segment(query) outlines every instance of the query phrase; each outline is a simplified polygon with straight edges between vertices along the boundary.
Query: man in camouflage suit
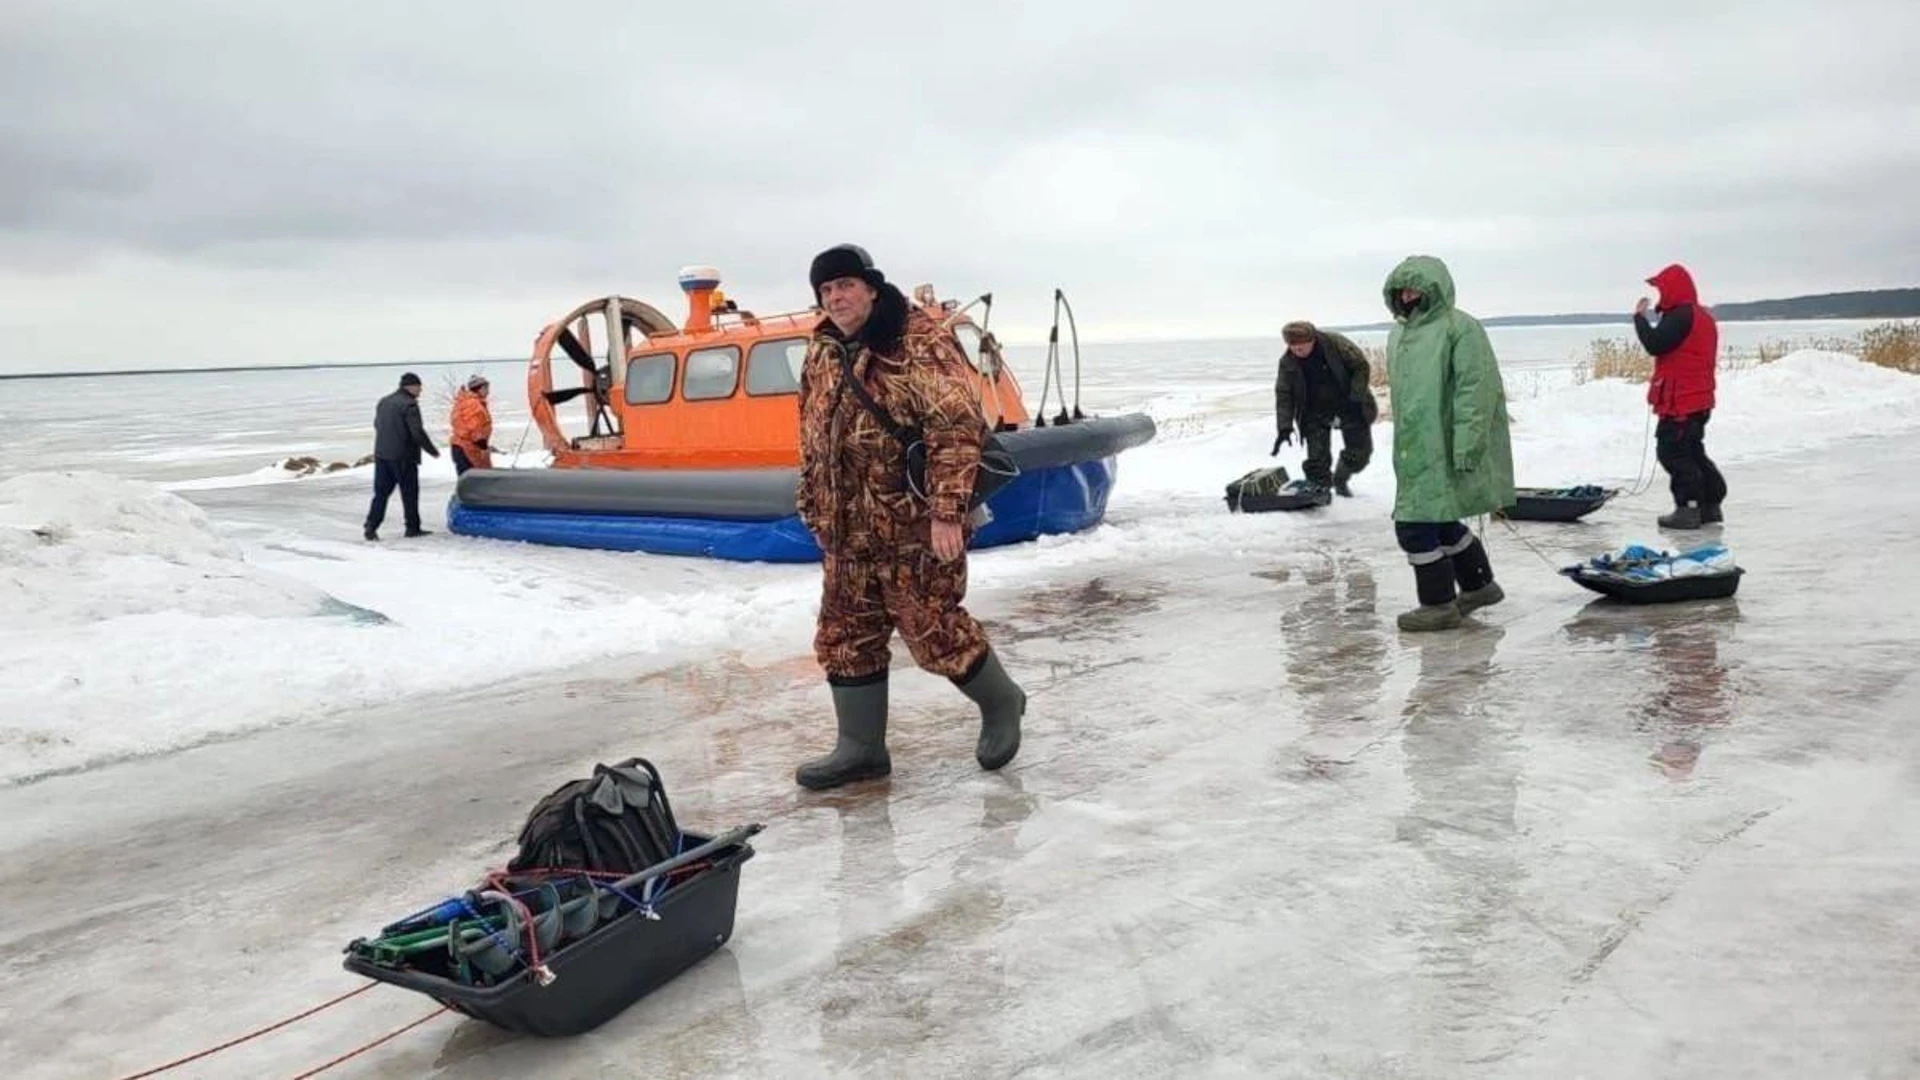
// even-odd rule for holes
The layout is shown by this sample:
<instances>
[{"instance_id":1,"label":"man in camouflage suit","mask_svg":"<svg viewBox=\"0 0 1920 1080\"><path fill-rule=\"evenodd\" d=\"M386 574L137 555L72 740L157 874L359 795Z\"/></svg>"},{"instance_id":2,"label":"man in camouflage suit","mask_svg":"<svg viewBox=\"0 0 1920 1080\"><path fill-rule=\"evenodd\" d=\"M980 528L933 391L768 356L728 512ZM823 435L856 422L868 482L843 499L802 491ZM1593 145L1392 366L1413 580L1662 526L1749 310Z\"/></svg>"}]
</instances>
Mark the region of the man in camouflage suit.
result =
<instances>
[{"instance_id":1,"label":"man in camouflage suit","mask_svg":"<svg viewBox=\"0 0 1920 1080\"><path fill-rule=\"evenodd\" d=\"M1282 332L1287 348L1280 359L1275 389L1277 434L1272 453L1277 455L1282 445L1290 442L1297 426L1306 455L1302 470L1309 481L1323 488L1330 486L1340 496L1352 496L1348 480L1367 466L1372 455L1371 425L1378 416L1378 406L1370 387L1370 365L1362 349L1352 340L1336 332L1319 329L1308 321L1288 322ZM1343 445L1337 467L1332 467L1331 434L1335 425L1340 428Z\"/></svg>"},{"instance_id":2,"label":"man in camouflage suit","mask_svg":"<svg viewBox=\"0 0 1920 1080\"><path fill-rule=\"evenodd\" d=\"M857 245L839 245L818 255L810 267L810 281L825 316L814 330L800 380L801 468L797 509L822 549L824 580L814 648L832 692L839 733L832 753L798 767L795 779L806 788L823 789L891 773L885 741L890 638L897 628L919 667L952 680L982 711L976 759L987 771L1002 768L1017 753L1026 696L1002 668L981 627L962 606L967 580L966 546L971 534L970 496L987 430L971 369L952 332L906 300ZM848 369L896 426L917 433L927 448L924 499L908 485L906 445L879 422L845 380Z\"/></svg>"}]
</instances>

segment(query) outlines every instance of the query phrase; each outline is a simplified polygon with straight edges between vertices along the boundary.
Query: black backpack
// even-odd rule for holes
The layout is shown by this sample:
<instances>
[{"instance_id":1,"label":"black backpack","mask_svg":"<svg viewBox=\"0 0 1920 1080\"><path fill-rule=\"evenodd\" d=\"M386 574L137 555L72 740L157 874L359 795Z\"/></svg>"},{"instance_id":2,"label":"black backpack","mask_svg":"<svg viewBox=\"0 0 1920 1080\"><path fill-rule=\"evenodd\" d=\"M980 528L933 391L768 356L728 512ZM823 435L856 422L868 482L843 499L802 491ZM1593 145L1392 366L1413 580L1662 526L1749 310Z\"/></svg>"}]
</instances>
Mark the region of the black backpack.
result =
<instances>
[{"instance_id":1,"label":"black backpack","mask_svg":"<svg viewBox=\"0 0 1920 1080\"><path fill-rule=\"evenodd\" d=\"M636 757L615 765L596 764L593 777L564 783L534 806L517 838L521 848L507 867L512 874L539 869L577 869L632 874L677 855L680 835L658 772L650 762Z\"/></svg>"}]
</instances>

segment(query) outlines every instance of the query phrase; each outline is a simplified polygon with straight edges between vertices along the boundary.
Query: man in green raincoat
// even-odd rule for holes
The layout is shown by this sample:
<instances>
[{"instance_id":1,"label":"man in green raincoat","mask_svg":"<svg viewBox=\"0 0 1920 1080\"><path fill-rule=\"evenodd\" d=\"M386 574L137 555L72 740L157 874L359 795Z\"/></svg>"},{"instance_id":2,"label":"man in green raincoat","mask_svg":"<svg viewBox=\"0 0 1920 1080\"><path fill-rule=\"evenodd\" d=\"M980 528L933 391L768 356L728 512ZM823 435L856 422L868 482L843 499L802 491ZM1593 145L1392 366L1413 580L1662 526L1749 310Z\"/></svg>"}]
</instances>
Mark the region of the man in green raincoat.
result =
<instances>
[{"instance_id":1,"label":"man in green raincoat","mask_svg":"<svg viewBox=\"0 0 1920 1080\"><path fill-rule=\"evenodd\" d=\"M1397 486L1393 515L1398 542L1414 568L1419 607L1398 616L1399 628L1409 631L1441 630L1459 626L1464 614L1504 599L1483 545L1462 521L1515 504L1508 417L1501 376L1488 336L1478 320L1455 307L1455 284L1442 260L1429 256L1412 256L1402 261L1386 279L1383 296L1397 323L1388 341L1388 369L1394 429L1393 463Z\"/></svg>"}]
</instances>

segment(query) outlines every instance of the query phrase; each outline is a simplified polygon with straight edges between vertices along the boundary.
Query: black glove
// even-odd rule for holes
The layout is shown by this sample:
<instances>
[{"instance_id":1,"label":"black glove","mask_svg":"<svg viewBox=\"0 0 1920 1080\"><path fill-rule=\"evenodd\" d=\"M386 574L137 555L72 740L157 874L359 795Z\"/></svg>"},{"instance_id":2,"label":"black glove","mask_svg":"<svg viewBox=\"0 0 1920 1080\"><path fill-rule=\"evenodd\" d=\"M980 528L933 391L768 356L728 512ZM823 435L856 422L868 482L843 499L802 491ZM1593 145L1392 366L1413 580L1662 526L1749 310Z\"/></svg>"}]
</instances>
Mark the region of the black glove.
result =
<instances>
[{"instance_id":1,"label":"black glove","mask_svg":"<svg viewBox=\"0 0 1920 1080\"><path fill-rule=\"evenodd\" d=\"M474 444L477 449L484 451L491 450L486 439L483 438L475 440Z\"/></svg>"},{"instance_id":2,"label":"black glove","mask_svg":"<svg viewBox=\"0 0 1920 1080\"><path fill-rule=\"evenodd\" d=\"M1292 433L1290 429L1279 434L1273 444L1270 456L1277 456L1281 447L1290 443L1292 438Z\"/></svg>"}]
</instances>

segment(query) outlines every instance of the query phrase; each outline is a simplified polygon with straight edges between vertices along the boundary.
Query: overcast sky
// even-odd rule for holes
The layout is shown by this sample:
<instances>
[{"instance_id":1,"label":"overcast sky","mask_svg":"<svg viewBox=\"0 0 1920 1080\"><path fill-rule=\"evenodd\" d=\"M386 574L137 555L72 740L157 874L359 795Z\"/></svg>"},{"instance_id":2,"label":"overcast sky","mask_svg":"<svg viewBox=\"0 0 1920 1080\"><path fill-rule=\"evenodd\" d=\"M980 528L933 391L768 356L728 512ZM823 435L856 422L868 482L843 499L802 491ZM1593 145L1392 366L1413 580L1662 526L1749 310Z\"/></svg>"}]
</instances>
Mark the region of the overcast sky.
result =
<instances>
[{"instance_id":1,"label":"overcast sky","mask_svg":"<svg viewBox=\"0 0 1920 1080\"><path fill-rule=\"evenodd\" d=\"M1629 308L1649 273L1676 259L1694 268L1707 302L1920 283L1920 2L1366 4L1069 2L893 4L238 0L0 0L0 370L521 356L542 324L590 296L620 291L684 315L675 277L682 264L715 263L742 305L763 312L805 305L808 259L836 241L862 242L898 283L934 282L944 295L996 294L995 325L1008 337L1045 332L1054 285L1065 287L1087 337L1272 335L1284 320L1378 321L1382 278L1407 253L1439 254L1455 271L1462 306L1478 314Z\"/></svg>"}]
</instances>

